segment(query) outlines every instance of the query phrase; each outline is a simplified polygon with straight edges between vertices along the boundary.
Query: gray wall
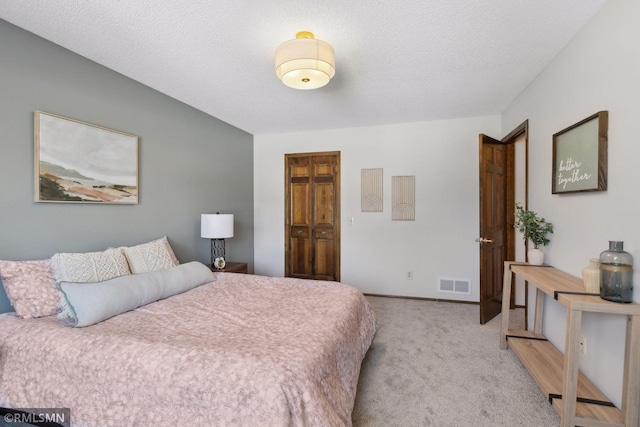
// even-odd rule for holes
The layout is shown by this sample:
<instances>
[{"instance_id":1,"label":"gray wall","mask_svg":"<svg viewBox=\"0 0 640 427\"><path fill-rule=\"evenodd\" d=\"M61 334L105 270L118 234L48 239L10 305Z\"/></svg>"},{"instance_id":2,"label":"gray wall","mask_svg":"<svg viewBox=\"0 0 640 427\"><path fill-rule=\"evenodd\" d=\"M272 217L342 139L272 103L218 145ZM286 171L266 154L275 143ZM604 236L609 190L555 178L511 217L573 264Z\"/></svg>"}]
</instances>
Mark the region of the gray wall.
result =
<instances>
[{"instance_id":1,"label":"gray wall","mask_svg":"<svg viewBox=\"0 0 640 427\"><path fill-rule=\"evenodd\" d=\"M56 252L100 251L110 246L138 244L166 235L181 262L196 260L210 262L209 241L199 237L200 213L235 213L235 236L227 241L227 260L247 262L253 268L253 136L145 86L4 21L0 21L0 259L17 260L48 258ZM34 203L34 145L33 116L35 110L41 110L139 136L139 205L122 205ZM7 308L7 301L0 288L0 312Z\"/></svg>"}]
</instances>

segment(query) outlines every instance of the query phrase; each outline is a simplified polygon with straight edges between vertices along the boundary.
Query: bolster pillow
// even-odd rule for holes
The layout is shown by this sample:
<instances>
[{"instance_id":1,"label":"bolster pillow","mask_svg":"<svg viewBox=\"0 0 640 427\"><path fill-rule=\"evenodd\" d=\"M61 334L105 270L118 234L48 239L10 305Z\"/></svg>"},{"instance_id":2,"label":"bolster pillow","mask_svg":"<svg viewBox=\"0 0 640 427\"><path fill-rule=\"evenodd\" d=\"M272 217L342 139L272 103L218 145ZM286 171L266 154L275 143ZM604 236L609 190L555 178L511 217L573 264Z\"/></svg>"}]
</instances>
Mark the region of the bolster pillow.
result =
<instances>
[{"instance_id":1,"label":"bolster pillow","mask_svg":"<svg viewBox=\"0 0 640 427\"><path fill-rule=\"evenodd\" d=\"M199 262L191 262L168 269L138 274L121 276L100 282L90 283L60 282L60 287L62 291L60 309L58 317L65 322L75 327L82 327L92 325L122 313L133 310L143 305L181 293L206 283L214 281L215 277L210 268Z\"/></svg>"}]
</instances>

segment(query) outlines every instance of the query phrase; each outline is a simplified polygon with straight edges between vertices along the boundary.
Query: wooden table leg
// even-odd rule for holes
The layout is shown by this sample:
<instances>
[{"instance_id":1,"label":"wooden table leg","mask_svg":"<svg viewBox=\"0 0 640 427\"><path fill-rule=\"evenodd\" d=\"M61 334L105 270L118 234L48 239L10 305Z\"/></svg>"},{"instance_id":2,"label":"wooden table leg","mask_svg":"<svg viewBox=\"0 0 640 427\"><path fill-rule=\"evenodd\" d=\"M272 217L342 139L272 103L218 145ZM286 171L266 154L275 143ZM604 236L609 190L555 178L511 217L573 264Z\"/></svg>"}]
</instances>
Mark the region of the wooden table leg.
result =
<instances>
[{"instance_id":1,"label":"wooden table leg","mask_svg":"<svg viewBox=\"0 0 640 427\"><path fill-rule=\"evenodd\" d=\"M627 316L628 320L627 325L624 367L622 403L622 411L625 425L634 427L638 426L640 393L640 316Z\"/></svg>"},{"instance_id":2,"label":"wooden table leg","mask_svg":"<svg viewBox=\"0 0 640 427\"><path fill-rule=\"evenodd\" d=\"M565 346L564 365L563 391L562 395L563 409L561 416L561 427L573 427L575 424L575 418L579 364L579 350L581 330L582 311L568 309L567 320L567 330Z\"/></svg>"},{"instance_id":3,"label":"wooden table leg","mask_svg":"<svg viewBox=\"0 0 640 427\"><path fill-rule=\"evenodd\" d=\"M544 307L545 293L539 289L536 288L536 297L534 317L534 332L538 334L542 334L543 324L543 315Z\"/></svg>"},{"instance_id":4,"label":"wooden table leg","mask_svg":"<svg viewBox=\"0 0 640 427\"><path fill-rule=\"evenodd\" d=\"M511 296L512 278L513 274L510 268L511 263L505 260L504 265L503 290L501 314L501 321L500 349L506 349L507 345L506 334L509 328L509 322L510 306Z\"/></svg>"}]
</instances>

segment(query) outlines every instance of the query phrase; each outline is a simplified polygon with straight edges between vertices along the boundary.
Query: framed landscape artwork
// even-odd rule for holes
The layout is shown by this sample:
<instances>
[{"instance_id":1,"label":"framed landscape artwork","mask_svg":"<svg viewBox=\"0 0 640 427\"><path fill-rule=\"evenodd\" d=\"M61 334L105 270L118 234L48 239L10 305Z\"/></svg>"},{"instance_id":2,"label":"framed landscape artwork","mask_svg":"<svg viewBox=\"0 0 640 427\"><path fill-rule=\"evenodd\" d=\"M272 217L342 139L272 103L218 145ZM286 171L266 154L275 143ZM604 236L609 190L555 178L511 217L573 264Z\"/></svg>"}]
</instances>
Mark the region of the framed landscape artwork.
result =
<instances>
[{"instance_id":1,"label":"framed landscape artwork","mask_svg":"<svg viewBox=\"0 0 640 427\"><path fill-rule=\"evenodd\" d=\"M37 110L34 115L35 127L35 202L97 203L110 204L138 204L138 136L132 135Z\"/></svg>"},{"instance_id":2,"label":"framed landscape artwork","mask_svg":"<svg viewBox=\"0 0 640 427\"><path fill-rule=\"evenodd\" d=\"M598 191L607 191L608 127L608 111L601 111L553 135L553 155L552 194Z\"/></svg>"}]
</instances>

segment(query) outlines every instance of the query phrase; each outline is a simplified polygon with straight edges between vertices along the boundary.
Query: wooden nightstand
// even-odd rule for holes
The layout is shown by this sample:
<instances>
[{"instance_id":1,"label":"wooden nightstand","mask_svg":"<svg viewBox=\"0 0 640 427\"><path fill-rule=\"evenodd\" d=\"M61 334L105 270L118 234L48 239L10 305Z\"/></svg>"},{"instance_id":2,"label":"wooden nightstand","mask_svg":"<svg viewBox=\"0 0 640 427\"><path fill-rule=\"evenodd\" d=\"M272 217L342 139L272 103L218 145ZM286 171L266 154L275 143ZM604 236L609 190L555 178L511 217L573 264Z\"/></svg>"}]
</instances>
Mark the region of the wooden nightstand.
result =
<instances>
[{"instance_id":1,"label":"wooden nightstand","mask_svg":"<svg viewBox=\"0 0 640 427\"><path fill-rule=\"evenodd\" d=\"M231 262L226 262L225 268L221 269L212 268L213 273L214 272L224 272L241 273L248 274L248 267L247 263Z\"/></svg>"}]
</instances>

